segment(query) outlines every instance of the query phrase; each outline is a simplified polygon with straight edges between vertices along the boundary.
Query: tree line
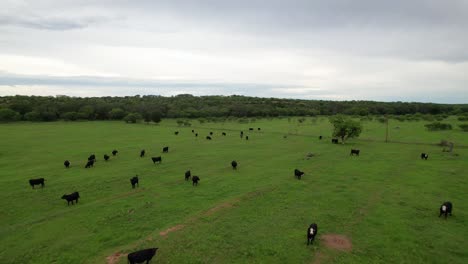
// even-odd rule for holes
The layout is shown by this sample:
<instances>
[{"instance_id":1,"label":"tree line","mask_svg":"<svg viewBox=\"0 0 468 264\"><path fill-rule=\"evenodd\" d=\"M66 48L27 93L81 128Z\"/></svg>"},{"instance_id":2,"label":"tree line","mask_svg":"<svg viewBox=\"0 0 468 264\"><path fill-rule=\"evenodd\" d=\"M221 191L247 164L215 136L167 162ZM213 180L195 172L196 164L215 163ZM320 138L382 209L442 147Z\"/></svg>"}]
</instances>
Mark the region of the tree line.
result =
<instances>
[{"instance_id":1,"label":"tree line","mask_svg":"<svg viewBox=\"0 0 468 264\"><path fill-rule=\"evenodd\" d=\"M140 120L160 122L161 118L194 118L217 117L264 117L333 115L340 114L360 116L377 115L393 115L398 116L414 114L433 115L455 115L468 116L468 104L445 104L406 102L345 101L307 100L251 97L234 95L230 96L195 96L188 94L182 94L177 96L167 97L154 95L115 97L92 97L88 98L61 96L8 96L0 97L0 121L18 121L25 120L29 121L82 120L125 120L129 122Z\"/></svg>"}]
</instances>

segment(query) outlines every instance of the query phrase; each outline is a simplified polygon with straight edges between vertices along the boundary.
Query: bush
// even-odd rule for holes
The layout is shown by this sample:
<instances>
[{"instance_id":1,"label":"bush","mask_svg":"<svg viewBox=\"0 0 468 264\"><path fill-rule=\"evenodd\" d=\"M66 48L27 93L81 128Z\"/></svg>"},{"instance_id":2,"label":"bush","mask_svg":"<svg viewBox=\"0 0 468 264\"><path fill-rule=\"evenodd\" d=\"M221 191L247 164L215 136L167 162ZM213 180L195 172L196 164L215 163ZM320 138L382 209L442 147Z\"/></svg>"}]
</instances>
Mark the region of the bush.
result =
<instances>
[{"instance_id":1,"label":"bush","mask_svg":"<svg viewBox=\"0 0 468 264\"><path fill-rule=\"evenodd\" d=\"M35 111L31 111L33 112L29 112L24 115L25 120L32 121L34 122L41 121L41 117L39 112Z\"/></svg>"},{"instance_id":2,"label":"bush","mask_svg":"<svg viewBox=\"0 0 468 264\"><path fill-rule=\"evenodd\" d=\"M464 132L468 132L468 124L460 124L459 126Z\"/></svg>"},{"instance_id":3,"label":"bush","mask_svg":"<svg viewBox=\"0 0 468 264\"><path fill-rule=\"evenodd\" d=\"M78 113L76 112L67 112L63 114L62 113L61 117L63 120L68 121L74 121L78 119Z\"/></svg>"},{"instance_id":4,"label":"bush","mask_svg":"<svg viewBox=\"0 0 468 264\"><path fill-rule=\"evenodd\" d=\"M445 123L438 122L435 122L427 124L424 126L430 131L446 130L450 130L452 129L452 125Z\"/></svg>"},{"instance_id":5,"label":"bush","mask_svg":"<svg viewBox=\"0 0 468 264\"><path fill-rule=\"evenodd\" d=\"M21 119L21 117L19 113L15 111L8 108L2 108L4 109L0 109L0 122L8 122L17 121Z\"/></svg>"},{"instance_id":6,"label":"bush","mask_svg":"<svg viewBox=\"0 0 468 264\"><path fill-rule=\"evenodd\" d=\"M121 120L126 116L126 112L120 108L113 108L109 113L109 117L112 119L117 120Z\"/></svg>"},{"instance_id":7,"label":"bush","mask_svg":"<svg viewBox=\"0 0 468 264\"><path fill-rule=\"evenodd\" d=\"M129 113L128 115L124 117L124 121L127 123L136 123L143 118L142 117L140 114L136 113Z\"/></svg>"},{"instance_id":8,"label":"bush","mask_svg":"<svg viewBox=\"0 0 468 264\"><path fill-rule=\"evenodd\" d=\"M468 121L468 116L462 116L458 117L458 120L461 121Z\"/></svg>"}]
</instances>

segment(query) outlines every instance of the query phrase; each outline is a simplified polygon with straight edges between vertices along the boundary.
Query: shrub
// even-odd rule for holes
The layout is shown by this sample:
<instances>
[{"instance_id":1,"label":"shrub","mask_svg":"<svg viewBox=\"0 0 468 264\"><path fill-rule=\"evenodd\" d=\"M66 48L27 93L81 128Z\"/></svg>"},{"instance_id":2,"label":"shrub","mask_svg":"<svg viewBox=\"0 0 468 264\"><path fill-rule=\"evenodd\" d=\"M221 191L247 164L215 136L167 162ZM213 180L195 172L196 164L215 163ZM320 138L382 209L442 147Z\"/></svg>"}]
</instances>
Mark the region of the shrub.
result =
<instances>
[{"instance_id":1,"label":"shrub","mask_svg":"<svg viewBox=\"0 0 468 264\"><path fill-rule=\"evenodd\" d=\"M76 112L65 112L67 113L63 113L61 116L62 119L68 121L74 121L78 119L78 113Z\"/></svg>"},{"instance_id":2,"label":"shrub","mask_svg":"<svg viewBox=\"0 0 468 264\"><path fill-rule=\"evenodd\" d=\"M468 124L460 124L459 126L464 132L468 132Z\"/></svg>"},{"instance_id":3,"label":"shrub","mask_svg":"<svg viewBox=\"0 0 468 264\"><path fill-rule=\"evenodd\" d=\"M37 121L41 121L41 117L39 112L35 111L31 111L33 112L29 112L24 115L25 120L36 122Z\"/></svg>"},{"instance_id":4,"label":"shrub","mask_svg":"<svg viewBox=\"0 0 468 264\"><path fill-rule=\"evenodd\" d=\"M136 113L129 113L128 115L124 117L124 121L127 123L136 123L143 118L142 117L140 114Z\"/></svg>"},{"instance_id":5,"label":"shrub","mask_svg":"<svg viewBox=\"0 0 468 264\"><path fill-rule=\"evenodd\" d=\"M435 122L427 124L424 126L430 131L446 130L450 130L452 129L452 125L450 124L438 122Z\"/></svg>"},{"instance_id":6,"label":"shrub","mask_svg":"<svg viewBox=\"0 0 468 264\"><path fill-rule=\"evenodd\" d=\"M8 108L2 108L4 109L0 109L0 122L6 122L17 121L21 119L21 117L19 113L15 111Z\"/></svg>"}]
</instances>

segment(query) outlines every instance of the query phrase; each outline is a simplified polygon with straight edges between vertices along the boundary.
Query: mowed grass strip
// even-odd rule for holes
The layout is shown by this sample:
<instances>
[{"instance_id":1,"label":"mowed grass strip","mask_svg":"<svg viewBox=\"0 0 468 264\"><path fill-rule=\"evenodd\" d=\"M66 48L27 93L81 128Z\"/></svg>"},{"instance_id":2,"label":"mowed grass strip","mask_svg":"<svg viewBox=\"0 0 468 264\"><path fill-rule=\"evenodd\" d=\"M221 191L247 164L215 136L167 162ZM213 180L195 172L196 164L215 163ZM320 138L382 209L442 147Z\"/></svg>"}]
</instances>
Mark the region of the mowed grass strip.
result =
<instances>
[{"instance_id":1,"label":"mowed grass strip","mask_svg":"<svg viewBox=\"0 0 468 264\"><path fill-rule=\"evenodd\" d=\"M331 128L326 119L317 119L316 123L299 124L293 119L262 120L249 124L227 123L208 123L189 128L177 127L174 120L166 120L157 126L144 124L130 125L119 122L31 123L3 124L0 129L3 138L0 153L0 205L0 263L106 263L106 257L118 252L126 253L147 247L160 247L155 260L159 263L314 263L319 255L322 263L466 263L468 228L466 224L467 215L463 202L467 200L468 149L455 147L456 156L441 152L441 148L433 145L443 139L453 140L459 145L468 145L467 134L456 130L449 133L427 132L421 122L402 122L391 132L394 139L407 142L427 143L427 145L381 143L385 132L383 124L365 121L362 139L351 140L346 145L331 145L330 140ZM320 236L326 234L342 234L354 244L350 253L326 248ZM306 228L312 221L319 224L319 234L313 246L306 247ZM454 203L454 215L447 220L438 217L438 207L445 199ZM60 196L79 190L81 198L77 205L67 206ZM184 172L189 169L201 178L198 188L184 181ZM46 188L30 189L28 179L46 177ZM86 158L94 152L98 160L94 168L85 169ZM132 190L129 179L138 173L141 187ZM293 171L296 167L306 173L301 181L294 179ZM120 152L106 163L103 159L104 154L110 155L114 148ZM361 149L361 157L349 157L350 148ZM163 156L162 164L153 164L150 156ZM233 159L239 162L238 170L233 170L229 164ZM66 170L62 164L65 159L71 160L72 167ZM240 129L250 137L249 142L239 137ZM430 153L427 161L419 159L420 152ZM139 158L140 149L146 149L146 157ZM214 131L213 140L205 140L210 131ZM316 155L308 160L304 157L309 151ZM248 131L249 127L261 127L261 131ZM169 154L162 153L163 146L169 146ZM192 128L199 133L198 139L191 133ZM117 263L127 263L124 256ZM319 142L318 135L327 136ZM177 137L173 131L181 131ZM223 130L228 136L220 136Z\"/></svg>"}]
</instances>

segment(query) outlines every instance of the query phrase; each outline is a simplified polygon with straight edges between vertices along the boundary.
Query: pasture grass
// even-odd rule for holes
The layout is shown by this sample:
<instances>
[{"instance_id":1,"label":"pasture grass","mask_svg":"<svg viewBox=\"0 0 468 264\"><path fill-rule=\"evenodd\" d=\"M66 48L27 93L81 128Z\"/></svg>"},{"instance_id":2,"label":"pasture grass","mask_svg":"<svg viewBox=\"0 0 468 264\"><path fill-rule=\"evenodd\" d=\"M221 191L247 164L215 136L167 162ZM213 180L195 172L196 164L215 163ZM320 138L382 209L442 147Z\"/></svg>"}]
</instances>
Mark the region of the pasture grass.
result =
<instances>
[{"instance_id":1,"label":"pasture grass","mask_svg":"<svg viewBox=\"0 0 468 264\"><path fill-rule=\"evenodd\" d=\"M194 119L192 127L177 127L175 120L164 120L160 125L128 124L120 122L82 122L18 123L0 125L1 142L0 151L0 263L106 263L106 257L119 252L126 253L149 247L160 247L154 262L166 263L468 263L468 214L465 204L468 199L468 133L457 130L428 133L424 128L425 122L390 122L390 140L404 143L384 143L385 125L371 121L363 122L364 128L361 138L349 140L345 145L330 144L331 127L326 118L307 119L302 125L295 119L257 119L254 123L244 124L233 122L200 124ZM351 252L344 252L326 248L320 236L325 234L341 234L349 238L354 246ZM454 215L446 220L438 217L438 208L446 199L454 203ZM306 229L312 221L318 224L318 237L312 246L306 246ZM79 190L81 198L77 205L67 206L60 196ZM184 180L184 172L189 169L202 179L196 188ZM454 155L443 152L441 147L434 145L443 139L455 142ZM46 188L30 189L28 179L46 177ZM94 152L98 160L94 168L85 169L86 158ZM140 187L132 190L129 179L136 174L140 175ZM292 173L296 167L306 173L302 180L295 180ZM117 149L119 154L106 163L101 156ZM350 148L361 149L361 157L349 157ZM163 156L162 164L152 164L150 156ZM250 136L249 141L239 139L240 129ZM66 159L72 161L71 169L65 169L62 162ZM238 170L234 171L230 166L232 159L239 162ZM421 151L430 154L427 161L419 159ZM159 233L174 227L180 228L163 236ZM213 141L204 139L210 130L214 132ZM146 158L139 158L140 149L146 149ZM162 154L163 146L169 146L169 154ZM248 131L249 127L261 127L261 131ZM199 133L198 139L190 132L193 128ZM305 160L309 151L316 156ZM126 258L122 256L117 263L126 263ZM321 142L318 135L326 136Z\"/></svg>"}]
</instances>

